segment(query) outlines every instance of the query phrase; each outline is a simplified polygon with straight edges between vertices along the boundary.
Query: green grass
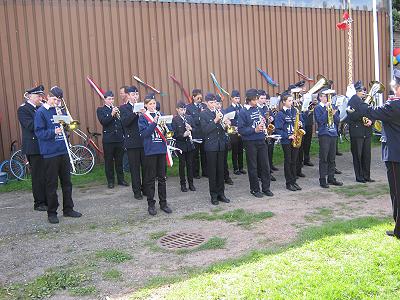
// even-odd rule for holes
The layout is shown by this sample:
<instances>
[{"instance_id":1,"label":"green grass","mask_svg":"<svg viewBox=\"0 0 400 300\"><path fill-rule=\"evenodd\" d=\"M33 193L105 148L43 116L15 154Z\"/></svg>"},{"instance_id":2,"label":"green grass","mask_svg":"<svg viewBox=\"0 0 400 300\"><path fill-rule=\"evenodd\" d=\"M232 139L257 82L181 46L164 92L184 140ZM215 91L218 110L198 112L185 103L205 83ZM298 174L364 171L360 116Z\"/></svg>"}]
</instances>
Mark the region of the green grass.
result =
<instances>
[{"instance_id":1,"label":"green grass","mask_svg":"<svg viewBox=\"0 0 400 300\"><path fill-rule=\"evenodd\" d=\"M86 286L84 287L74 287L70 289L70 294L73 296L86 296L95 294L97 291L95 286Z\"/></svg>"},{"instance_id":2,"label":"green grass","mask_svg":"<svg viewBox=\"0 0 400 300\"><path fill-rule=\"evenodd\" d=\"M209 250L221 249L225 248L226 242L226 238L222 238L215 236L216 237L212 237L205 243L200 245L200 246L193 249L181 249L176 251L176 253L181 254L186 254L200 251Z\"/></svg>"},{"instance_id":3,"label":"green grass","mask_svg":"<svg viewBox=\"0 0 400 300\"><path fill-rule=\"evenodd\" d=\"M100 250L95 253L95 257L98 259L103 259L109 262L116 263L121 263L132 259L131 255L120 250L114 249L103 249L105 250Z\"/></svg>"},{"instance_id":4,"label":"green grass","mask_svg":"<svg viewBox=\"0 0 400 300\"><path fill-rule=\"evenodd\" d=\"M361 195L368 199L371 199L377 197L381 195L384 195L389 193L389 186L386 184L356 184L354 185L338 187L334 189L330 190L340 195L342 195L348 198Z\"/></svg>"},{"instance_id":5,"label":"green grass","mask_svg":"<svg viewBox=\"0 0 400 300\"><path fill-rule=\"evenodd\" d=\"M216 264L201 271L192 270L189 274L190 279L184 280L178 276L156 278L150 283L157 286L168 284L173 284L162 289L148 288L135 293L132 298L143 298L151 295L156 298L169 299L322 299L367 299L372 298L397 299L400 295L400 271L398 264L400 257L400 242L385 235L384 231L392 227L387 220L372 218L361 218L349 221L339 221L327 223L322 226L306 228L299 236L297 241L291 245L279 248L252 252L240 258Z\"/></svg>"},{"instance_id":6,"label":"green grass","mask_svg":"<svg viewBox=\"0 0 400 300\"><path fill-rule=\"evenodd\" d=\"M243 209L236 209L236 210L224 212L225 213L214 212L210 213L204 212L192 213L194 214L184 216L184 219L189 220L193 220L214 221L219 220L224 221L230 223L235 223L240 226L248 228L255 223L274 216L272 212L259 212L261 213L248 212Z\"/></svg>"},{"instance_id":7,"label":"green grass","mask_svg":"<svg viewBox=\"0 0 400 300\"><path fill-rule=\"evenodd\" d=\"M317 208L316 211L312 212L312 213L305 216L305 220L310 221L308 222L321 221L325 221L330 220L333 216L333 211L331 208L323 207L319 207L321 208Z\"/></svg>"},{"instance_id":8,"label":"green grass","mask_svg":"<svg viewBox=\"0 0 400 300\"><path fill-rule=\"evenodd\" d=\"M149 233L151 234L149 236L151 240L157 240L166 235L167 233L167 231L160 231L158 232Z\"/></svg>"},{"instance_id":9,"label":"green grass","mask_svg":"<svg viewBox=\"0 0 400 300\"><path fill-rule=\"evenodd\" d=\"M122 277L122 272L118 270L114 269L110 269L112 270L105 271L103 274L103 279L110 281L120 281Z\"/></svg>"}]
</instances>

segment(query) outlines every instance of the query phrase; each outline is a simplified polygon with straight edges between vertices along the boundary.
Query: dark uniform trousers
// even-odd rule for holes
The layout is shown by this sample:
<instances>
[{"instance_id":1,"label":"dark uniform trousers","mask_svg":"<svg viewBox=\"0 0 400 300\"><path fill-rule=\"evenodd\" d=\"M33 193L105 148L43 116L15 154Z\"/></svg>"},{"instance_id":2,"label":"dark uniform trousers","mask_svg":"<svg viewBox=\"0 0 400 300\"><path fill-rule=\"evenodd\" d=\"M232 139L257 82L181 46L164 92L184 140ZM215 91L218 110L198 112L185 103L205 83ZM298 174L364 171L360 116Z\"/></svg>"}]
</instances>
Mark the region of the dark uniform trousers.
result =
<instances>
[{"instance_id":1,"label":"dark uniform trousers","mask_svg":"<svg viewBox=\"0 0 400 300\"><path fill-rule=\"evenodd\" d=\"M158 154L154 155L145 156L144 165L145 166L144 173L144 180L145 192L147 196L148 206L150 207L154 207L156 201L154 200L155 190L155 180L157 177L158 185L158 191L159 203L161 207L165 206L167 202L166 197L166 154Z\"/></svg>"},{"instance_id":2,"label":"dark uniform trousers","mask_svg":"<svg viewBox=\"0 0 400 300\"><path fill-rule=\"evenodd\" d=\"M224 164L226 151L206 151L209 186L210 194L211 198L216 198L224 195Z\"/></svg>"},{"instance_id":3,"label":"dark uniform trousers","mask_svg":"<svg viewBox=\"0 0 400 300\"><path fill-rule=\"evenodd\" d=\"M46 187L45 170L44 161L41 155L37 154L33 155L26 155L29 162L30 167L31 167L32 189L34 200L34 207L37 207L41 205L47 205L46 192Z\"/></svg>"},{"instance_id":4,"label":"dark uniform trousers","mask_svg":"<svg viewBox=\"0 0 400 300\"><path fill-rule=\"evenodd\" d=\"M354 169L356 178L358 180L366 179L370 179L370 175L371 153L371 136L365 137L350 137L351 141L351 150L353 158Z\"/></svg>"},{"instance_id":5,"label":"dark uniform trousers","mask_svg":"<svg viewBox=\"0 0 400 300\"><path fill-rule=\"evenodd\" d=\"M306 126L305 129L306 132L304 136L303 137L302 143L303 151L304 155L302 161L304 162L302 163L310 162L310 150L312 139L312 126Z\"/></svg>"},{"instance_id":6,"label":"dark uniform trousers","mask_svg":"<svg viewBox=\"0 0 400 300\"><path fill-rule=\"evenodd\" d=\"M237 134L232 134L234 135L230 135L231 146L232 152L232 158L233 170L235 171L244 169L243 168L243 142L241 137Z\"/></svg>"},{"instance_id":7,"label":"dark uniform trousers","mask_svg":"<svg viewBox=\"0 0 400 300\"><path fill-rule=\"evenodd\" d=\"M49 158L44 158L45 173L46 181L46 193L48 204L48 215L57 215L57 209L59 205L57 193L58 181L58 177L60 180L63 197L63 213L72 211L74 206L72 198L72 190L71 173L70 175L71 167L70 162L68 154L58 156Z\"/></svg>"},{"instance_id":8,"label":"dark uniform trousers","mask_svg":"<svg viewBox=\"0 0 400 300\"><path fill-rule=\"evenodd\" d=\"M245 141L244 143L246 151L246 155L248 174L250 184L250 188L251 192L260 192L260 188L258 179L260 175L262 191L266 191L270 189L270 170L267 145L266 146L265 140L256 140L254 141Z\"/></svg>"},{"instance_id":9,"label":"dark uniform trousers","mask_svg":"<svg viewBox=\"0 0 400 300\"><path fill-rule=\"evenodd\" d=\"M229 150L228 143L227 143L224 155L224 180L228 180L230 178L228 164L228 156Z\"/></svg>"},{"instance_id":10,"label":"dark uniform trousers","mask_svg":"<svg viewBox=\"0 0 400 300\"><path fill-rule=\"evenodd\" d=\"M269 163L270 167L274 165L273 162L273 155L275 144L275 139L270 138L267 142L268 154Z\"/></svg>"},{"instance_id":11,"label":"dark uniform trousers","mask_svg":"<svg viewBox=\"0 0 400 300\"><path fill-rule=\"evenodd\" d=\"M393 216L395 223L394 234L398 237L400 237L400 162L396 162L386 161L387 174L389 185L393 211Z\"/></svg>"},{"instance_id":12,"label":"dark uniform trousers","mask_svg":"<svg viewBox=\"0 0 400 300\"><path fill-rule=\"evenodd\" d=\"M194 150L186 152L184 152L180 153L178 150L179 166L180 185L186 185L185 170L186 168L188 182L189 184L193 184L193 158Z\"/></svg>"},{"instance_id":13,"label":"dark uniform trousers","mask_svg":"<svg viewBox=\"0 0 400 300\"><path fill-rule=\"evenodd\" d=\"M127 152L129 163L129 167L131 175L132 185L132 189L135 195L136 194L137 194L144 190L144 186L142 186L142 180L140 179L144 178L144 160L145 162L144 148L129 148L128 147Z\"/></svg>"},{"instance_id":14,"label":"dark uniform trousers","mask_svg":"<svg viewBox=\"0 0 400 300\"><path fill-rule=\"evenodd\" d=\"M123 156L124 152L123 147L123 142L113 142L111 143L103 143L104 154L105 164L105 171L108 184L109 183L114 183L114 165L117 176L118 183L124 180L123 167Z\"/></svg>"},{"instance_id":15,"label":"dark uniform trousers","mask_svg":"<svg viewBox=\"0 0 400 300\"><path fill-rule=\"evenodd\" d=\"M296 173L297 175L301 173L302 173L302 168L304 164L303 165L304 155L304 146L302 141L300 148L299 146L298 151L296 167Z\"/></svg>"},{"instance_id":16,"label":"dark uniform trousers","mask_svg":"<svg viewBox=\"0 0 400 300\"><path fill-rule=\"evenodd\" d=\"M319 136L319 173L320 179L326 179L326 176L328 176L328 181L334 180L335 171L335 167L336 145L337 137L330 136L326 135L321 135L323 136Z\"/></svg>"},{"instance_id":17,"label":"dark uniform trousers","mask_svg":"<svg viewBox=\"0 0 400 300\"><path fill-rule=\"evenodd\" d=\"M201 168L202 174L203 176L207 176L207 160L206 153L204 150L204 143L194 143L195 149L193 155L193 169L194 175L195 177L200 176L200 162L201 164Z\"/></svg>"},{"instance_id":18,"label":"dark uniform trousers","mask_svg":"<svg viewBox=\"0 0 400 300\"><path fill-rule=\"evenodd\" d=\"M286 183L286 185L291 185L295 183L296 183L296 166L298 157L299 149L294 147L290 144L282 144L282 148L284 153L284 172Z\"/></svg>"}]
</instances>

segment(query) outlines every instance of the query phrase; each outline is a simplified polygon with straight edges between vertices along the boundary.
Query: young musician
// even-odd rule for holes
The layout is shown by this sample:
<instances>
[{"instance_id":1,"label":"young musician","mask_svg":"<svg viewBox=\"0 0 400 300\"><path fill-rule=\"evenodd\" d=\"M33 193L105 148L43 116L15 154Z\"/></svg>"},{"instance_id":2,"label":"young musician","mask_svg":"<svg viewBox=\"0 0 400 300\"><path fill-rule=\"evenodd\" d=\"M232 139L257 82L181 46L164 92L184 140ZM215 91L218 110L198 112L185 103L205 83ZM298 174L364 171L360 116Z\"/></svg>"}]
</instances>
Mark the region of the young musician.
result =
<instances>
[{"instance_id":1,"label":"young musician","mask_svg":"<svg viewBox=\"0 0 400 300\"><path fill-rule=\"evenodd\" d=\"M216 99L215 95L211 93L207 93L205 97L207 108L200 113L200 121L204 136L204 149L206 153L207 161L207 172L209 180L209 190L211 198L211 203L214 205L218 205L219 201L227 203L231 201L224 195L224 158L226 147L226 137L223 123L223 116L221 112L216 109Z\"/></svg>"},{"instance_id":2,"label":"young musician","mask_svg":"<svg viewBox=\"0 0 400 300\"><path fill-rule=\"evenodd\" d=\"M63 213L64 217L70 217L77 218L83 215L73 209L74 205L72 198L71 164L67 146L68 142L66 136L63 131L62 125L54 123L53 117L56 115L66 115L58 106L57 101L63 99L63 90L56 86L51 88L47 98L47 102L38 109L35 115L34 126L36 135L39 142L40 152L43 157L44 162L45 182L45 187L48 205L47 213L49 222L53 224L60 222L57 216L58 201L57 190L59 177L63 196Z\"/></svg>"},{"instance_id":3,"label":"young musician","mask_svg":"<svg viewBox=\"0 0 400 300\"><path fill-rule=\"evenodd\" d=\"M281 143L284 154L284 173L286 181L286 188L291 191L301 190L301 188L296 182L296 166L298 155L299 148L293 147L292 143L295 138L294 133L295 123L297 111L293 106L293 97L288 94L281 94L281 101L283 105L282 109L278 113L275 120L275 125L277 134L281 135ZM301 128L301 114L300 119L299 125Z\"/></svg>"},{"instance_id":4,"label":"young musician","mask_svg":"<svg viewBox=\"0 0 400 300\"><path fill-rule=\"evenodd\" d=\"M155 193L155 183L156 177L158 182L158 193L160 209L167 213L172 213L172 210L167 206L166 183L166 161L167 145L163 130L157 124L160 114L156 109L156 102L154 93L146 95L144 102L147 111L139 117L139 129L140 135L143 140L145 159L144 180L145 190L147 197L149 214L153 216L157 214L154 197Z\"/></svg>"},{"instance_id":5,"label":"young musician","mask_svg":"<svg viewBox=\"0 0 400 300\"><path fill-rule=\"evenodd\" d=\"M104 95L104 106L97 108L97 116L99 121L103 127L103 143L105 166L105 172L108 184L108 188L114 188L114 166L116 172L118 185L125 186L129 186L127 182L124 180L123 165L123 156L124 152L123 145L124 137L122 124L120 118L120 113L118 107L113 106L114 100L114 95L112 91L107 91Z\"/></svg>"},{"instance_id":6,"label":"young musician","mask_svg":"<svg viewBox=\"0 0 400 300\"><path fill-rule=\"evenodd\" d=\"M267 139L268 154L271 171L278 171L279 169L275 166L273 164L273 153L275 145L275 139L271 138ZM265 98L266 98L266 102L265 102L267 109L267 114L269 114L270 124L274 125L276 115L277 111L271 105L271 100L270 95L266 93ZM275 181L272 178L272 174L271 177L271 181Z\"/></svg>"},{"instance_id":7,"label":"young musician","mask_svg":"<svg viewBox=\"0 0 400 300\"><path fill-rule=\"evenodd\" d=\"M250 185L250 190L251 194L258 198L262 198L264 195L273 196L273 194L270 190L270 171L267 146L265 142L265 120L257 106L258 92L256 89L250 89L246 91L246 104L239 114L238 127L239 132L243 139L246 152L246 158L248 169L248 174ZM261 192L258 178L260 177L261 181Z\"/></svg>"},{"instance_id":8,"label":"young musician","mask_svg":"<svg viewBox=\"0 0 400 300\"><path fill-rule=\"evenodd\" d=\"M348 115L347 120L349 124L349 129L351 148L351 153L352 153L354 169L357 182L365 183L366 182L373 182L370 176L371 154L372 121L368 119L364 119L362 115L358 112L355 112ZM365 94L365 89L363 86L361 81L358 81L353 85L357 93L351 97L348 103L348 107L357 107L364 102L362 99Z\"/></svg>"},{"instance_id":9,"label":"young musician","mask_svg":"<svg viewBox=\"0 0 400 300\"><path fill-rule=\"evenodd\" d=\"M312 99L309 106L305 112L303 112L303 119L305 123L305 129L306 133L303 137L303 146L304 156L303 165L308 166L314 166L310 159L310 151L312 139L313 132L314 118L314 110L318 102L317 98L312 98Z\"/></svg>"},{"instance_id":10,"label":"young musician","mask_svg":"<svg viewBox=\"0 0 400 300\"><path fill-rule=\"evenodd\" d=\"M330 184L338 186L342 186L344 184L335 179L335 163L336 151L337 129L337 124L339 120L339 113L336 107L330 102L328 102L328 97L325 92L329 89L322 89L318 94L318 100L321 102L314 108L315 120L318 126L319 152L319 182L321 187L328 188Z\"/></svg>"},{"instance_id":11,"label":"young musician","mask_svg":"<svg viewBox=\"0 0 400 300\"><path fill-rule=\"evenodd\" d=\"M186 114L191 117L192 137L197 140L203 140L204 136L200 123L200 113L207 107L202 101L203 97L200 89L193 89L192 94L192 103L187 105L186 110ZM193 166L194 178L200 179L200 161L201 163L201 169L203 177L207 177L207 164L205 152L204 147L204 140L203 143L194 143L195 149L193 161Z\"/></svg>"},{"instance_id":12,"label":"young musician","mask_svg":"<svg viewBox=\"0 0 400 300\"><path fill-rule=\"evenodd\" d=\"M140 114L145 112L145 108L138 112L134 112L134 107L135 103L138 103L139 97L138 89L134 86L126 88L127 98L128 102L120 107L120 112L121 120L124 131L124 146L127 150L128 159L132 182L132 189L134 194L134 198L140 200L142 199L143 184L144 160L144 153L143 142L140 136L139 131L138 122Z\"/></svg>"},{"instance_id":13,"label":"young musician","mask_svg":"<svg viewBox=\"0 0 400 300\"><path fill-rule=\"evenodd\" d=\"M43 158L40 154L38 139L34 131L34 121L35 113L42 104L42 100L44 96L44 88L41 84L40 86L30 89L25 92L27 101L18 108L17 115L20 123L22 132L22 153L26 155L31 169L32 186L32 190L34 201L34 210L39 211L47 211L47 203L45 187L45 182L44 163Z\"/></svg>"},{"instance_id":14,"label":"young musician","mask_svg":"<svg viewBox=\"0 0 400 300\"><path fill-rule=\"evenodd\" d=\"M195 147L192 139L191 126L189 125L188 116L186 116L186 105L183 101L179 101L176 108L177 114L172 121L172 129L174 132L174 137L176 140L176 147L182 150L182 153L178 152L179 164L179 171L181 190L183 193L188 191L186 184L185 171L185 167L187 174L187 179L189 186L189 190L195 191L196 189L193 183L193 156Z\"/></svg>"},{"instance_id":15,"label":"young musician","mask_svg":"<svg viewBox=\"0 0 400 300\"><path fill-rule=\"evenodd\" d=\"M233 90L231 94L231 105L225 110L225 114L235 111L235 117L231 121L231 126L237 130L229 135L232 151L232 161L234 173L236 175L246 174L247 173L243 168L243 142L241 136L237 133L239 113L243 107L240 103L240 94L238 90Z\"/></svg>"}]
</instances>

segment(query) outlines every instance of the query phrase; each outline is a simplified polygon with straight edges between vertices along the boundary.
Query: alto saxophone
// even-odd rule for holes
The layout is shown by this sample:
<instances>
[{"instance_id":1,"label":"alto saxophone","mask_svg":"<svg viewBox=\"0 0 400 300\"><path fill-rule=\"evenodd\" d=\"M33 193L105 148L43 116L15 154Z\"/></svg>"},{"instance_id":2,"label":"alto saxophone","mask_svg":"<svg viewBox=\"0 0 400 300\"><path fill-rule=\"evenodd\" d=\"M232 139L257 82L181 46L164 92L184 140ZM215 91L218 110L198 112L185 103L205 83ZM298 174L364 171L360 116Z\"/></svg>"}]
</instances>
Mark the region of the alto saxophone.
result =
<instances>
[{"instance_id":1,"label":"alto saxophone","mask_svg":"<svg viewBox=\"0 0 400 300\"><path fill-rule=\"evenodd\" d=\"M305 133L305 131L304 130L300 128L300 113L298 109L296 108L295 107L296 113L295 123L294 126L293 135L294 137L292 141L292 146L295 148L300 148L302 142L302 138Z\"/></svg>"}]
</instances>

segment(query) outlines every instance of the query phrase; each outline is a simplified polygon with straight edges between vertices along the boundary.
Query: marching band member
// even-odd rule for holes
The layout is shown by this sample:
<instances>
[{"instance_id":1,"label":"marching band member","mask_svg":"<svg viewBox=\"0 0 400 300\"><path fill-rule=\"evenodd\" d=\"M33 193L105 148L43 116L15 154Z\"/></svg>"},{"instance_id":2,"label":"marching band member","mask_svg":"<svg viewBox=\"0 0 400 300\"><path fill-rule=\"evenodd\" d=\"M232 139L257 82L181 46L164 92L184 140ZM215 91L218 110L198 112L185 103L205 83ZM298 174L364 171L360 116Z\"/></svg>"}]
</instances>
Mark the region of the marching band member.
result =
<instances>
[{"instance_id":1,"label":"marching band member","mask_svg":"<svg viewBox=\"0 0 400 300\"><path fill-rule=\"evenodd\" d=\"M186 108L186 114L191 117L192 122L191 126L193 139L199 140L203 140L204 137L200 123L200 113L206 108L206 104L202 102L203 97L200 89L193 89L192 94L192 103L188 104ZM206 156L204 148L204 140L203 143L195 143L195 149L193 161L193 166L194 178L200 179L200 161L201 163L201 169L203 177L207 177L207 163Z\"/></svg>"},{"instance_id":2,"label":"marching band member","mask_svg":"<svg viewBox=\"0 0 400 300\"><path fill-rule=\"evenodd\" d=\"M124 85L125 86L121 86L119 90L119 96L121 100L120 104L121 103L126 104L128 101L128 94L127 92L128 86Z\"/></svg>"},{"instance_id":3,"label":"marching band member","mask_svg":"<svg viewBox=\"0 0 400 300\"><path fill-rule=\"evenodd\" d=\"M167 144L161 128L157 125L160 114L156 109L156 102L154 93L149 93L146 97L144 101L147 111L139 117L139 129L140 135L143 140L145 159L144 179L145 191L147 197L149 214L153 216L157 214L154 197L155 193L155 183L156 177L158 182L158 193L160 209L167 213L172 213L172 210L167 205L166 182L166 162Z\"/></svg>"},{"instance_id":4,"label":"marching band member","mask_svg":"<svg viewBox=\"0 0 400 300\"><path fill-rule=\"evenodd\" d=\"M68 142L63 131L62 125L54 124L53 116L63 114L60 108L56 108L58 100L63 98L63 90L56 86L51 88L47 98L47 102L38 109L35 115L34 126L36 135L39 142L40 152L43 157L44 163L46 188L45 186L48 204L47 215L48 213L48 221L53 224L60 222L57 216L58 201L57 190L59 177L63 196L63 213L64 217L70 217L77 218L83 215L73 209L74 205L72 198L71 164L67 146Z\"/></svg>"},{"instance_id":5,"label":"marching band member","mask_svg":"<svg viewBox=\"0 0 400 300\"><path fill-rule=\"evenodd\" d=\"M352 153L354 169L357 182L365 183L366 182L373 182L370 176L371 152L372 121L369 120L364 124L362 115L358 112L349 114L347 120L349 124L349 129L351 148L351 153ZM351 97L348 103L348 107L357 107L363 103L362 97L365 95L365 89L363 86L361 81L358 81L353 85L357 93Z\"/></svg>"},{"instance_id":6,"label":"marching band member","mask_svg":"<svg viewBox=\"0 0 400 300\"><path fill-rule=\"evenodd\" d=\"M265 142L265 120L257 106L258 93L257 89L250 89L246 91L246 106L239 112L238 130L243 139L246 152L246 157L248 169L248 174L250 185L250 190L251 194L258 198L262 198L264 194L268 196L273 196L273 194L270 190L270 171L267 146ZM259 174L261 181L261 192L258 177Z\"/></svg>"},{"instance_id":7,"label":"marching band member","mask_svg":"<svg viewBox=\"0 0 400 300\"><path fill-rule=\"evenodd\" d=\"M400 172L400 118L400 70L394 70L394 80L390 83L395 95L386 101L384 105L379 107L368 107L368 104L362 103L351 107L355 109L355 112L349 114L350 116L353 114L362 115L373 120L382 120L382 135L381 139L382 143L382 160L385 162L392 204L393 216L395 223L394 231L387 231L386 234L390 236L394 236L400 239L400 188L399 184Z\"/></svg>"},{"instance_id":8,"label":"marching band member","mask_svg":"<svg viewBox=\"0 0 400 300\"><path fill-rule=\"evenodd\" d=\"M240 111L243 107L240 103L240 94L238 90L233 90L231 94L231 104L225 111L226 114L235 111L235 118L231 120L231 126L236 129L236 131L229 135L231 144L232 154L232 161L234 173L236 175L246 174L247 173L243 168L243 142L241 136L237 133L238 120Z\"/></svg>"},{"instance_id":9,"label":"marching band member","mask_svg":"<svg viewBox=\"0 0 400 300\"><path fill-rule=\"evenodd\" d=\"M42 100L44 95L44 87L41 85L26 91L27 99L18 109L17 113L19 121L21 125L22 135L22 153L25 154L29 162L31 168L32 190L34 201L34 210L39 211L47 211L47 203L45 185L44 160L40 153L38 139L34 131L34 124L35 113L42 104Z\"/></svg>"},{"instance_id":10,"label":"marching band member","mask_svg":"<svg viewBox=\"0 0 400 300\"><path fill-rule=\"evenodd\" d=\"M226 134L222 123L223 121L223 116L221 112L216 109L216 99L215 95L211 93L207 93L205 97L207 108L200 113L200 119L201 125L204 135L204 149L206 153L209 183L209 190L211 198L211 202L213 205L217 205L221 202L229 203L231 201L224 195L224 158L226 147Z\"/></svg>"},{"instance_id":11,"label":"marching band member","mask_svg":"<svg viewBox=\"0 0 400 300\"><path fill-rule=\"evenodd\" d=\"M113 92L109 90L103 95L105 106L97 108L97 116L99 121L103 127L103 138L102 140L104 152L105 168L105 172L108 184L108 188L114 188L114 166L116 172L118 185L125 186L129 186L127 182L124 180L123 165L123 156L124 152L123 145L124 137L122 124L120 118L120 113L118 107L114 107L114 96Z\"/></svg>"},{"instance_id":12,"label":"marching band member","mask_svg":"<svg viewBox=\"0 0 400 300\"><path fill-rule=\"evenodd\" d=\"M196 189L193 183L193 156L195 147L192 138L192 134L191 132L192 128L188 119L189 118L186 114L186 105L183 101L179 101L176 108L177 114L172 121L172 129L174 132L174 137L176 140L176 147L182 150L182 153L178 152L179 164L179 171L181 190L183 193L188 191L186 184L185 171L185 167L186 169L188 185L189 185L189 190L196 191Z\"/></svg>"},{"instance_id":13,"label":"marching band member","mask_svg":"<svg viewBox=\"0 0 400 300\"><path fill-rule=\"evenodd\" d=\"M127 98L127 103L120 107L120 112L121 120L124 131L124 146L127 150L132 183L132 189L134 194L134 198L140 200L142 199L142 192L144 189L143 179L144 167L144 153L143 142L140 136L139 131L138 122L140 114L145 112L145 108L140 112L134 112L134 105L139 101L139 93L137 87L132 86L126 88Z\"/></svg>"},{"instance_id":14,"label":"marching band member","mask_svg":"<svg viewBox=\"0 0 400 300\"><path fill-rule=\"evenodd\" d=\"M335 179L335 163L336 151L337 129L337 124L340 119L338 110L328 100L327 94L324 92L329 89L326 88L321 90L318 94L318 100L321 102L314 108L315 120L318 126L319 152L319 182L321 187L325 188L329 188L329 184L341 186L344 184Z\"/></svg>"},{"instance_id":15,"label":"marching band member","mask_svg":"<svg viewBox=\"0 0 400 300\"><path fill-rule=\"evenodd\" d=\"M314 116L314 110L318 102L317 98L313 97L309 106L307 110L303 112L303 119L305 123L305 134L303 137L303 143L302 141L303 147L304 156L303 159L303 165L308 166L314 166L314 165L310 160L310 151L312 139L313 132Z\"/></svg>"},{"instance_id":16,"label":"marching band member","mask_svg":"<svg viewBox=\"0 0 400 300\"><path fill-rule=\"evenodd\" d=\"M294 138L294 131L296 115L296 110L293 106L293 97L290 95L285 93L281 95L281 101L283 105L282 110L280 110L276 116L275 121L275 126L277 134L281 135L281 143L284 154L284 173L286 181L286 188L291 191L301 190L301 188L296 182L296 167L298 156L299 148L293 147L292 142ZM300 124L301 122L301 116L300 118Z\"/></svg>"},{"instance_id":17,"label":"marching band member","mask_svg":"<svg viewBox=\"0 0 400 300\"><path fill-rule=\"evenodd\" d=\"M267 139L268 154L271 171L278 171L279 169L275 166L273 164L273 153L275 145L275 139L271 138ZM265 102L267 109L267 113L269 113L270 120L270 124L274 125L275 118L276 114L276 110L272 108L271 103L270 95L266 93L266 102ZM274 176L271 176L271 180L274 181L272 178Z\"/></svg>"}]
</instances>

